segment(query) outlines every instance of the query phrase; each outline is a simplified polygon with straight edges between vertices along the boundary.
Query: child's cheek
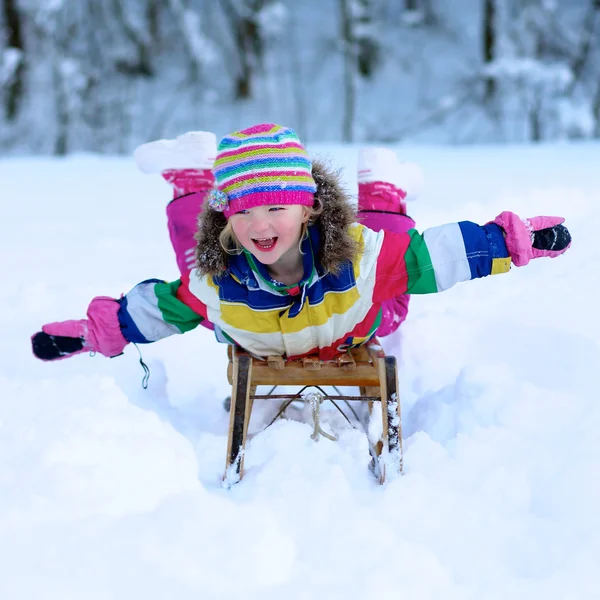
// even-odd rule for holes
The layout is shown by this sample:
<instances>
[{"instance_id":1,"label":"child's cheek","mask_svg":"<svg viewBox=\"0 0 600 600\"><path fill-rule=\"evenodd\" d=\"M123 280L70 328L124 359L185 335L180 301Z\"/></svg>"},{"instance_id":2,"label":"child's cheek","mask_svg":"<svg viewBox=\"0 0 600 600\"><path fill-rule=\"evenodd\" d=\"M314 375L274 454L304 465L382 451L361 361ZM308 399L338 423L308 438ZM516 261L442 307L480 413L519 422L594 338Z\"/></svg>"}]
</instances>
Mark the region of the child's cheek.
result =
<instances>
[{"instance_id":1,"label":"child's cheek","mask_svg":"<svg viewBox=\"0 0 600 600\"><path fill-rule=\"evenodd\" d=\"M235 221L232 221L232 228L234 233L238 239L238 240L242 241L245 239L247 231L247 227L244 227L244 222L240 220L236 219Z\"/></svg>"}]
</instances>

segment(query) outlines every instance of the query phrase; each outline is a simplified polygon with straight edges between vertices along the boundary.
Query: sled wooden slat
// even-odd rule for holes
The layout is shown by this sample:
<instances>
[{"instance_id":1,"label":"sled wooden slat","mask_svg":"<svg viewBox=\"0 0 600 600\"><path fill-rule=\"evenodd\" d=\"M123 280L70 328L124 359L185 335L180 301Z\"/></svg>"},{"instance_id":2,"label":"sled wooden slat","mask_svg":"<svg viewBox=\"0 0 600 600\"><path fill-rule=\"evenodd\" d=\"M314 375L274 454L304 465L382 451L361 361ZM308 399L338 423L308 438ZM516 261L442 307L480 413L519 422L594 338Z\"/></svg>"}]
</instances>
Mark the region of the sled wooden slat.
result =
<instances>
[{"instance_id":1,"label":"sled wooden slat","mask_svg":"<svg viewBox=\"0 0 600 600\"><path fill-rule=\"evenodd\" d=\"M355 362L355 367L351 370L341 368L336 361L322 361L318 369L311 369L305 368L304 360L285 361L285 367L281 370L277 370L270 367L267 362L253 359L253 375L252 380L254 385L305 385L309 384L345 386L379 386L378 372L371 362ZM230 363L227 374L229 383L233 382L233 364Z\"/></svg>"}]
</instances>

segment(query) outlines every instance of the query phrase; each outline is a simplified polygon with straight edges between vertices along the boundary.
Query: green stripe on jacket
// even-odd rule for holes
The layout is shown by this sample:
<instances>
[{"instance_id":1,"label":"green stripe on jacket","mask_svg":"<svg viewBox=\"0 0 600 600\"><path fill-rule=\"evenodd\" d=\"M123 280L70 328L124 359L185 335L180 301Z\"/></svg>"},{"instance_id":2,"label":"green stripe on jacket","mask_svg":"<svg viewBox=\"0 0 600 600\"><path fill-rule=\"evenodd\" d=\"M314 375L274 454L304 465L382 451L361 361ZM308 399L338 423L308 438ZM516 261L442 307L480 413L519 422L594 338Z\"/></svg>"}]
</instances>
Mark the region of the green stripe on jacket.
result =
<instances>
[{"instance_id":1,"label":"green stripe on jacket","mask_svg":"<svg viewBox=\"0 0 600 600\"><path fill-rule=\"evenodd\" d=\"M161 312L164 321L177 327L182 334L193 329L201 323L204 319L176 297L177 291L181 285L181 281L177 280L172 282L159 283L155 284L154 291L158 301L158 307Z\"/></svg>"}]
</instances>

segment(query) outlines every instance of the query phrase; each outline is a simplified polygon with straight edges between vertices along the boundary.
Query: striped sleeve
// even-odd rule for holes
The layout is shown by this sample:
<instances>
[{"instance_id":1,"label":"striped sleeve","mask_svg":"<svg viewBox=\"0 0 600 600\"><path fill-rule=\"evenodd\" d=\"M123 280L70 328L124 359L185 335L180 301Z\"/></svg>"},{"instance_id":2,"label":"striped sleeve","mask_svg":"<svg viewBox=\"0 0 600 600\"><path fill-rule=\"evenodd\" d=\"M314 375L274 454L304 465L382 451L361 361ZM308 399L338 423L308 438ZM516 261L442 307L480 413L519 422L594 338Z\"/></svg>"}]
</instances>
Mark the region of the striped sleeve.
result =
<instances>
[{"instance_id":1,"label":"striped sleeve","mask_svg":"<svg viewBox=\"0 0 600 600\"><path fill-rule=\"evenodd\" d=\"M415 294L423 294L440 292L450 288L459 282L509 271L511 263L501 228L494 224L480 226L471 222L464 221L431 228L426 230L421 234L414 229L404 234L385 233L383 243L377 259L376 283L373 298L377 302L392 298L404 293Z\"/></svg>"},{"instance_id":2,"label":"striped sleeve","mask_svg":"<svg viewBox=\"0 0 600 600\"><path fill-rule=\"evenodd\" d=\"M180 297L179 291L183 283L179 280L170 283L156 279L150 279L140 283L118 301L120 305L118 316L123 335L129 342L140 343L150 343L172 335L184 333L194 328L203 321L204 317L190 307Z\"/></svg>"}]
</instances>

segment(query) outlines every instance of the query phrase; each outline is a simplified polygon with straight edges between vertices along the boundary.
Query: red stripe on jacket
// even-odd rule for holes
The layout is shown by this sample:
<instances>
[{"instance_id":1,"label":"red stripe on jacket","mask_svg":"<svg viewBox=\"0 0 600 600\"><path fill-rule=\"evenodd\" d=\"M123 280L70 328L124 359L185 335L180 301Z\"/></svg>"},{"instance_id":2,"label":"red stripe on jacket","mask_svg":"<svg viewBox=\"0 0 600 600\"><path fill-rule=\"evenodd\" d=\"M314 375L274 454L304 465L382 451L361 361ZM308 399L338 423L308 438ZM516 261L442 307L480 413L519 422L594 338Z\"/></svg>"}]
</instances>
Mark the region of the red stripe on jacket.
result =
<instances>
[{"instance_id":1,"label":"red stripe on jacket","mask_svg":"<svg viewBox=\"0 0 600 600\"><path fill-rule=\"evenodd\" d=\"M403 294L408 290L408 276L405 255L408 249L411 239L409 233L393 233L385 231L384 238L382 247L377 260L376 273L376 282L374 288L372 302L379 303Z\"/></svg>"},{"instance_id":2,"label":"red stripe on jacket","mask_svg":"<svg viewBox=\"0 0 600 600\"><path fill-rule=\"evenodd\" d=\"M208 320L206 305L197 298L189 289L190 275L193 271L183 274L181 278L181 284L177 290L176 297L194 311L205 319Z\"/></svg>"}]
</instances>

